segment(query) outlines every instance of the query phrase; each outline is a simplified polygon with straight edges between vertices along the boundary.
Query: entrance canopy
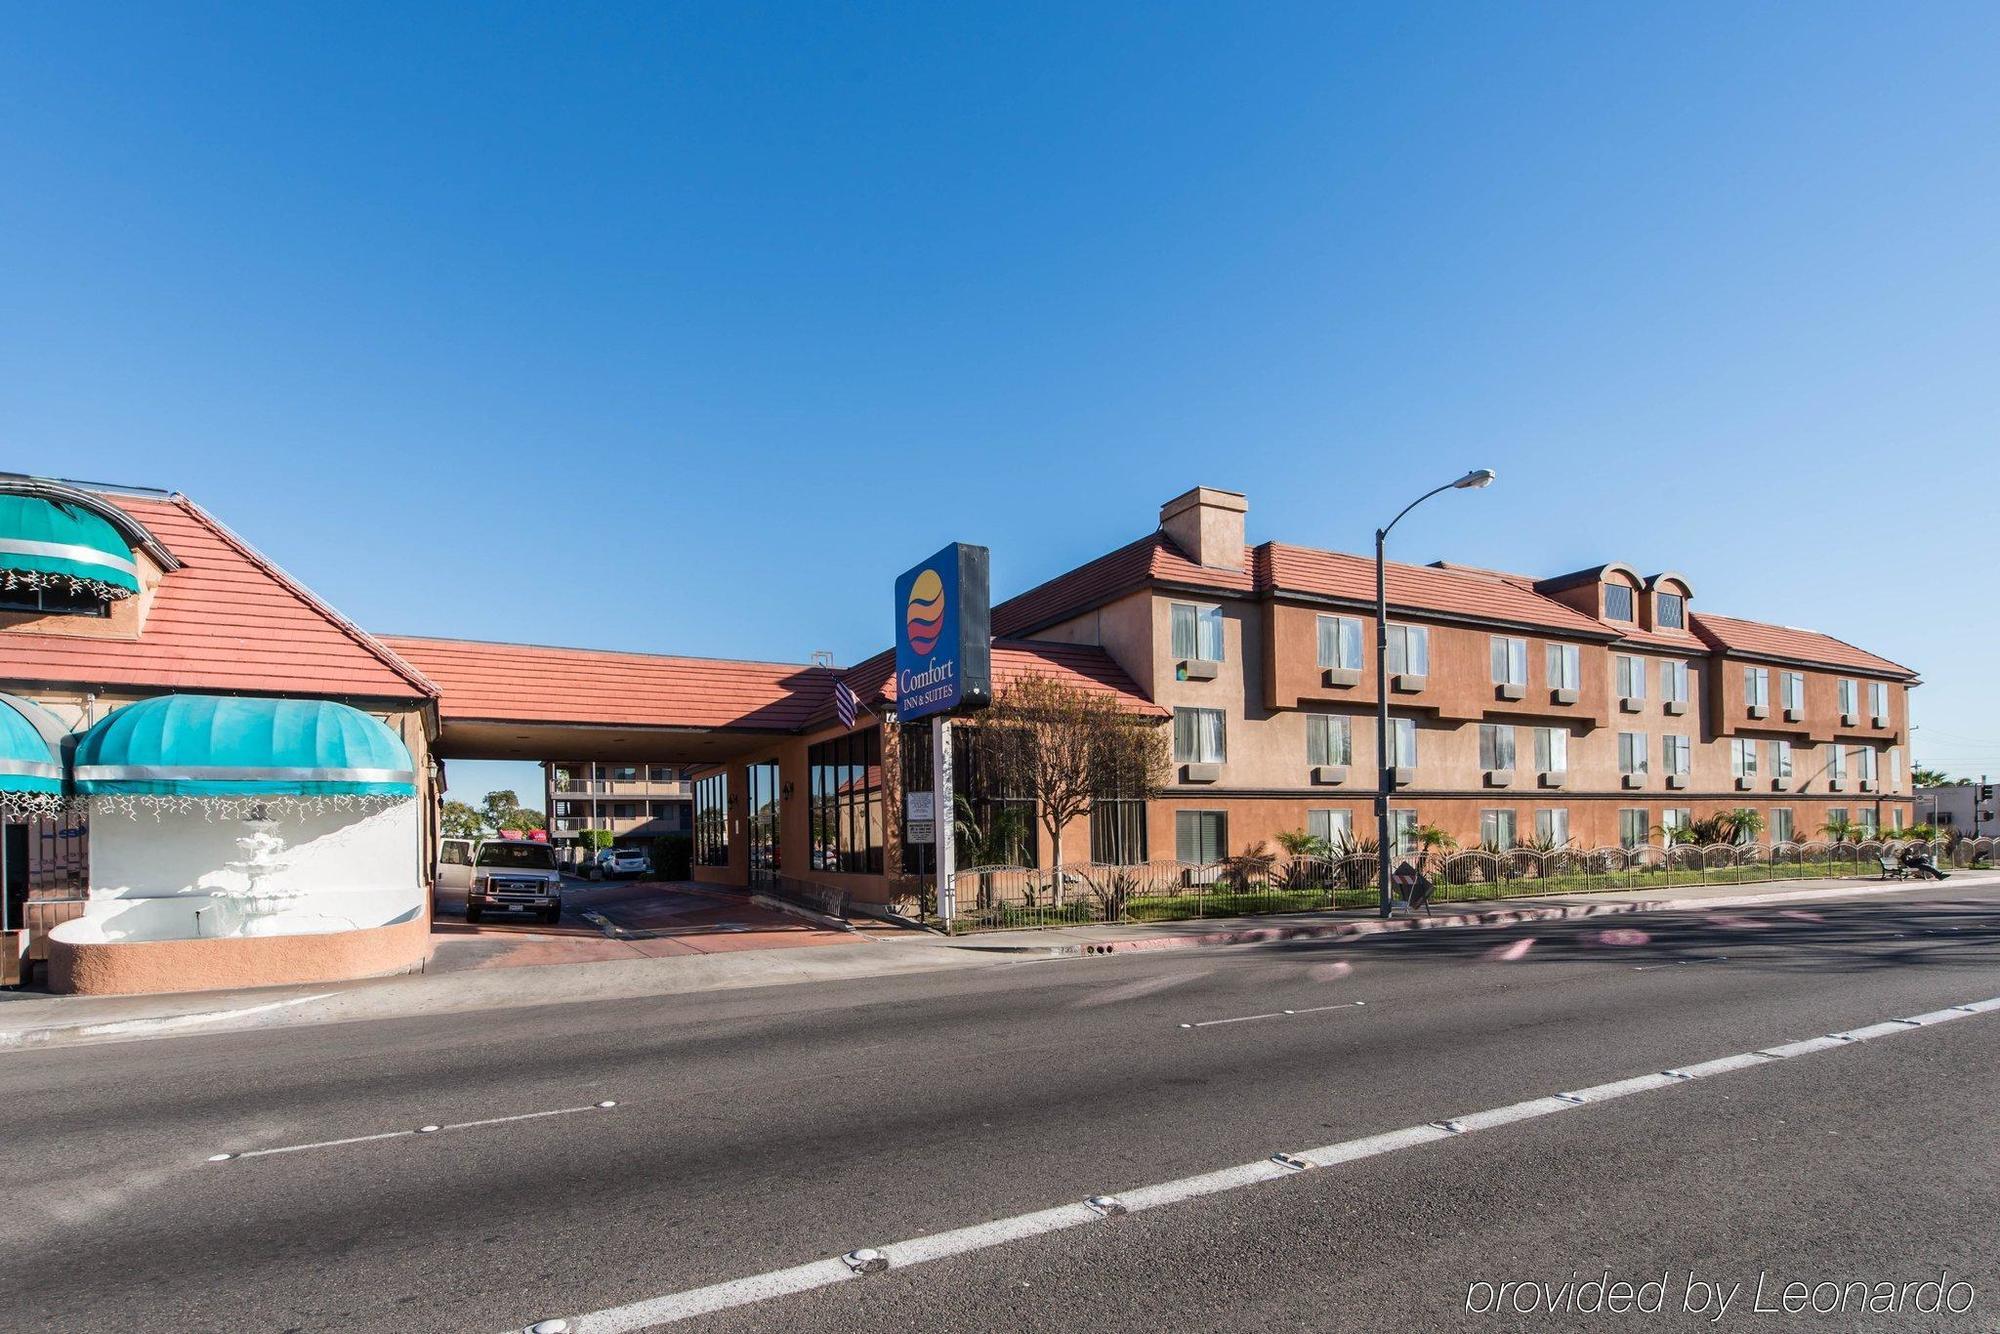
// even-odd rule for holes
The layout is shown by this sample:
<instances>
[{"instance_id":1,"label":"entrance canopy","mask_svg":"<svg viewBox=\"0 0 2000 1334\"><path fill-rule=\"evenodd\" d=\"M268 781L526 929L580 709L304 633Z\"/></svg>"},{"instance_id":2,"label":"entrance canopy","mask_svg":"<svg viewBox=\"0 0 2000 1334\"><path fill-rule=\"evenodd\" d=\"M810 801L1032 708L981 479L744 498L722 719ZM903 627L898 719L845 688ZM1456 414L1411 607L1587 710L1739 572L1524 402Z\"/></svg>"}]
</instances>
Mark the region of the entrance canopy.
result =
<instances>
[{"instance_id":1,"label":"entrance canopy","mask_svg":"<svg viewBox=\"0 0 2000 1334\"><path fill-rule=\"evenodd\" d=\"M345 705L325 700L253 698L185 694L160 696L115 710L81 736L72 759L77 793L91 796L414 797L413 759L399 737L377 719Z\"/></svg>"},{"instance_id":2,"label":"entrance canopy","mask_svg":"<svg viewBox=\"0 0 2000 1334\"><path fill-rule=\"evenodd\" d=\"M61 751L65 730L55 718L34 702L0 693L0 793L61 794L63 783Z\"/></svg>"}]
</instances>

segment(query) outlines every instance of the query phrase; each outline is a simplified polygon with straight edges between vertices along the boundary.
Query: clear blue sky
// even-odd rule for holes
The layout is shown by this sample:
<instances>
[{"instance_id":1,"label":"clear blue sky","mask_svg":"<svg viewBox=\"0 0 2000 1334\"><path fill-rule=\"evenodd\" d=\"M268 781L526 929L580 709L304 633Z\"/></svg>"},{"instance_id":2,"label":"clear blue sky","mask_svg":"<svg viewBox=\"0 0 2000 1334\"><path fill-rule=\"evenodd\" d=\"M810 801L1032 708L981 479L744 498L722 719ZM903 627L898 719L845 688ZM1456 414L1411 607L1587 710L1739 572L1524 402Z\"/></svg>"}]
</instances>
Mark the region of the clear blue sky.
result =
<instances>
[{"instance_id":1,"label":"clear blue sky","mask_svg":"<svg viewBox=\"0 0 2000 1334\"><path fill-rule=\"evenodd\" d=\"M0 82L0 467L187 490L369 628L726 655L854 660L889 642L892 575L952 538L989 543L1001 596L1151 529L1158 502L1196 482L1248 491L1252 535L1364 550L1372 527L1416 490L1472 464L1499 470L1493 490L1437 501L1398 533L1398 554L1553 573L1611 558L1688 574L1700 608L1819 627L1920 667L1918 758L2000 774L1993 546L2000 373L2000 6L1953 5L1128 6L96 6L9 4Z\"/></svg>"}]
</instances>

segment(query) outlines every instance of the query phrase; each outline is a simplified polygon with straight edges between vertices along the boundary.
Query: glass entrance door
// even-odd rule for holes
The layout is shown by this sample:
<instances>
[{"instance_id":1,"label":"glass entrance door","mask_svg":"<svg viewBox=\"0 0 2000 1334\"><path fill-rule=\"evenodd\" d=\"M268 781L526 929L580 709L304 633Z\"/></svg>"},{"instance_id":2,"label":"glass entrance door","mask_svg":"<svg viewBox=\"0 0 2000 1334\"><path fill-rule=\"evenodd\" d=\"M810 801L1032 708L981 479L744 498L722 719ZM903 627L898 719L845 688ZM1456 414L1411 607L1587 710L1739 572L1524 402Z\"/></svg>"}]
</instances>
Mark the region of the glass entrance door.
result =
<instances>
[{"instance_id":1,"label":"glass entrance door","mask_svg":"<svg viewBox=\"0 0 2000 1334\"><path fill-rule=\"evenodd\" d=\"M747 765L747 810L746 821L749 882L753 887L774 882L781 873L781 801L778 763L771 761Z\"/></svg>"}]
</instances>

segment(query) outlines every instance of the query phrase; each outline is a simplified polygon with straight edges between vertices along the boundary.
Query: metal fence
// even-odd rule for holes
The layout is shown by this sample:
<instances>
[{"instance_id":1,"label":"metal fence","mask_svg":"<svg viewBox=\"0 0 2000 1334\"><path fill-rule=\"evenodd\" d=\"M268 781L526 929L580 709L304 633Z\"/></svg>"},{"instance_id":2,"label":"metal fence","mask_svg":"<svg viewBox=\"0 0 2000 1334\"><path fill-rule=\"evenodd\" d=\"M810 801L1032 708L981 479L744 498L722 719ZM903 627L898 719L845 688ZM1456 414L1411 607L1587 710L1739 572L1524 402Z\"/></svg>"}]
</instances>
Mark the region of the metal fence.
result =
<instances>
[{"instance_id":1,"label":"metal fence","mask_svg":"<svg viewBox=\"0 0 2000 1334\"><path fill-rule=\"evenodd\" d=\"M1014 866L976 866L956 874L956 932L1119 922L1163 921L1369 907L1378 904L1376 856L1359 853L1335 857L1246 856L1213 863L1158 861L1128 865L1080 864L1054 870ZM1941 868L1991 866L1998 840L1983 838L1947 843L1884 841L1619 847L1413 853L1397 857L1433 882L1433 904L1462 903L1521 897L1709 885L1877 877L1911 847L1933 856ZM911 885L906 907L926 917L935 917L927 888Z\"/></svg>"}]
</instances>

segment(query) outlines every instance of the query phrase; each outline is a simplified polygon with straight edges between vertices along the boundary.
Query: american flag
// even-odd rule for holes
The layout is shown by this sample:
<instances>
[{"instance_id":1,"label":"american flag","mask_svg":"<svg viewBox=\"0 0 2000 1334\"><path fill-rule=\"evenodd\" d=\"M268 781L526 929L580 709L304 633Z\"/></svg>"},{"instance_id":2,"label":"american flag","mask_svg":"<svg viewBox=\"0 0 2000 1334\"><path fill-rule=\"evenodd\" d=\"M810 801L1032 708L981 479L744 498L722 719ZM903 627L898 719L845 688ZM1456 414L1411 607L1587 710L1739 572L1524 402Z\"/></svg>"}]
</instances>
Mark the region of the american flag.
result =
<instances>
[{"instance_id":1,"label":"american flag","mask_svg":"<svg viewBox=\"0 0 2000 1334\"><path fill-rule=\"evenodd\" d=\"M858 698L844 680L836 682L834 689L834 699L838 716L844 728L851 729L855 726L859 707Z\"/></svg>"}]
</instances>

